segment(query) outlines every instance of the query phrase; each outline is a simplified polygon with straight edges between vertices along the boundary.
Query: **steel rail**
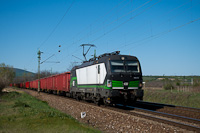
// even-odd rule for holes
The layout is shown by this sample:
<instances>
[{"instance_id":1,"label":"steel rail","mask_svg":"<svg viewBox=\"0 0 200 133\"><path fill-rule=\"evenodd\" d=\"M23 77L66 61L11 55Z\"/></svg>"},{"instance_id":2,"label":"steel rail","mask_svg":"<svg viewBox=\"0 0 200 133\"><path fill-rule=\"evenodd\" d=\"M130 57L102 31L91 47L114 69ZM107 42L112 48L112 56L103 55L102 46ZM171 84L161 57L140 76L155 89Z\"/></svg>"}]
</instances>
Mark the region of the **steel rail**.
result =
<instances>
[{"instance_id":1,"label":"steel rail","mask_svg":"<svg viewBox=\"0 0 200 133\"><path fill-rule=\"evenodd\" d=\"M154 110L159 112L163 112L165 113L177 115L187 117L196 119L200 119L200 110L199 112L197 108L192 108L188 107L190 108L179 106L165 104L155 103L144 102L138 101L134 104L129 105L131 106L138 107L138 108L142 108L150 110Z\"/></svg>"},{"instance_id":2,"label":"steel rail","mask_svg":"<svg viewBox=\"0 0 200 133\"><path fill-rule=\"evenodd\" d=\"M128 110L121 109L112 107L107 107L105 108L109 108L109 109L123 113L124 113L132 115L143 118L151 120L158 122L159 122L173 126L174 126L184 129L191 131L200 132L200 127L195 126L179 122L165 119L163 118L159 118L155 116L151 116L143 114L141 114L136 112L132 112Z\"/></svg>"},{"instance_id":3,"label":"steel rail","mask_svg":"<svg viewBox=\"0 0 200 133\"><path fill-rule=\"evenodd\" d=\"M183 106L173 105L167 104L157 103L142 101L138 101L135 103L140 104L146 104L156 106L162 106L167 107L171 108L169 107L174 108L178 108L191 111L198 112L200 113L200 108L187 107Z\"/></svg>"},{"instance_id":4,"label":"steel rail","mask_svg":"<svg viewBox=\"0 0 200 133\"><path fill-rule=\"evenodd\" d=\"M200 126L200 120L198 119L196 119L188 117L181 116L167 113L155 111L146 109L139 108L130 106L125 106L128 108L134 109L134 111L138 111L150 114L161 116L174 119L175 117L175 119L184 121L192 123L199 124ZM122 106L118 104L117 106Z\"/></svg>"}]
</instances>

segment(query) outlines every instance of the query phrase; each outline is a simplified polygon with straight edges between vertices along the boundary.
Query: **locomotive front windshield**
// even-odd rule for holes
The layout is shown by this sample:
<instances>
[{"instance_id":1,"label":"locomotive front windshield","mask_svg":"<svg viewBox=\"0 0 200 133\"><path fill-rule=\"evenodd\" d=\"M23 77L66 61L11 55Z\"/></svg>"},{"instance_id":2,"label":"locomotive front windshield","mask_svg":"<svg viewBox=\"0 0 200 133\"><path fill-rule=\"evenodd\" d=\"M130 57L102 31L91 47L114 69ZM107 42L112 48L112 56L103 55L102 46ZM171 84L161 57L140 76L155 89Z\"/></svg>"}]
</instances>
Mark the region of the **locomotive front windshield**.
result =
<instances>
[{"instance_id":1,"label":"locomotive front windshield","mask_svg":"<svg viewBox=\"0 0 200 133\"><path fill-rule=\"evenodd\" d=\"M138 61L110 61L111 67L111 71L112 73L121 72L119 73L124 72L132 72L136 73L140 72L139 68L139 64Z\"/></svg>"}]
</instances>

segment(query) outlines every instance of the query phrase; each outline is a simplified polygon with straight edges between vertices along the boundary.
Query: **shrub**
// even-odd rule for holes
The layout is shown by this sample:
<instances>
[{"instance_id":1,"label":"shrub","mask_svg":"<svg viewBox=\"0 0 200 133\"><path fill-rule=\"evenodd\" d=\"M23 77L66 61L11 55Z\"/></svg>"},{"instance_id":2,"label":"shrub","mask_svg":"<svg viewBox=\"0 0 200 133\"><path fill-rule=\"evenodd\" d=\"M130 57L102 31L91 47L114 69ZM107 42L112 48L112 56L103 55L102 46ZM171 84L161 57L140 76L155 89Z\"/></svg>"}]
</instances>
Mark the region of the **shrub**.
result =
<instances>
[{"instance_id":1,"label":"shrub","mask_svg":"<svg viewBox=\"0 0 200 133\"><path fill-rule=\"evenodd\" d=\"M15 73L12 68L11 66L6 65L3 63L1 63L0 66L0 93L1 93L3 88L4 88L12 82L14 77L15 77Z\"/></svg>"},{"instance_id":2,"label":"shrub","mask_svg":"<svg viewBox=\"0 0 200 133\"><path fill-rule=\"evenodd\" d=\"M16 101L13 107L31 107L29 105L21 101Z\"/></svg>"},{"instance_id":3,"label":"shrub","mask_svg":"<svg viewBox=\"0 0 200 133\"><path fill-rule=\"evenodd\" d=\"M164 85L164 89L166 90L170 90L176 88L170 83L168 83Z\"/></svg>"}]
</instances>

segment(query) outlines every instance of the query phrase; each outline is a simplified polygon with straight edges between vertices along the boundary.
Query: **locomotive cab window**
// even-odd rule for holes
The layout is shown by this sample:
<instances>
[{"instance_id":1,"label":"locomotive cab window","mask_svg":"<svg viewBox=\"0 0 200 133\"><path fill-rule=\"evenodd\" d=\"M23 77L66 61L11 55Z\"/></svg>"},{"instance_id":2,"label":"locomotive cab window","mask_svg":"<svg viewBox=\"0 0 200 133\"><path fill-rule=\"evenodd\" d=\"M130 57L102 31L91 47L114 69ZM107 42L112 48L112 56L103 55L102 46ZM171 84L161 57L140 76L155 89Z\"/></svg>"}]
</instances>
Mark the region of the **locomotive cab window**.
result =
<instances>
[{"instance_id":1,"label":"locomotive cab window","mask_svg":"<svg viewBox=\"0 0 200 133\"><path fill-rule=\"evenodd\" d=\"M139 71L139 65L138 61L110 61L111 67L111 72L113 73L118 72L122 73L120 72L134 72L138 73Z\"/></svg>"},{"instance_id":2,"label":"locomotive cab window","mask_svg":"<svg viewBox=\"0 0 200 133\"><path fill-rule=\"evenodd\" d=\"M124 62L122 61L110 61L111 67L111 72L125 72L124 66Z\"/></svg>"},{"instance_id":3,"label":"locomotive cab window","mask_svg":"<svg viewBox=\"0 0 200 133\"><path fill-rule=\"evenodd\" d=\"M137 61L126 61L126 64L125 62L127 72L139 72L139 66Z\"/></svg>"}]
</instances>

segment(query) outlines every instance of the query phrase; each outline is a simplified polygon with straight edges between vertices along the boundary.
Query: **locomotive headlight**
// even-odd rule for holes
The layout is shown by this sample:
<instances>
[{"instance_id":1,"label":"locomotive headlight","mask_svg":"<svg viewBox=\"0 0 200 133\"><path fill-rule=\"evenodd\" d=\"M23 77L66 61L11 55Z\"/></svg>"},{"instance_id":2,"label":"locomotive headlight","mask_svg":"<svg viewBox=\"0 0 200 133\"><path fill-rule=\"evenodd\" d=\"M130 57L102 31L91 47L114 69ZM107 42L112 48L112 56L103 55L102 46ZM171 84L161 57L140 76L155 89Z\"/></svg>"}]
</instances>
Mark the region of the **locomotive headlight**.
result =
<instances>
[{"instance_id":1,"label":"locomotive headlight","mask_svg":"<svg viewBox=\"0 0 200 133\"><path fill-rule=\"evenodd\" d=\"M112 87L112 81L111 80L107 80L107 87Z\"/></svg>"}]
</instances>

